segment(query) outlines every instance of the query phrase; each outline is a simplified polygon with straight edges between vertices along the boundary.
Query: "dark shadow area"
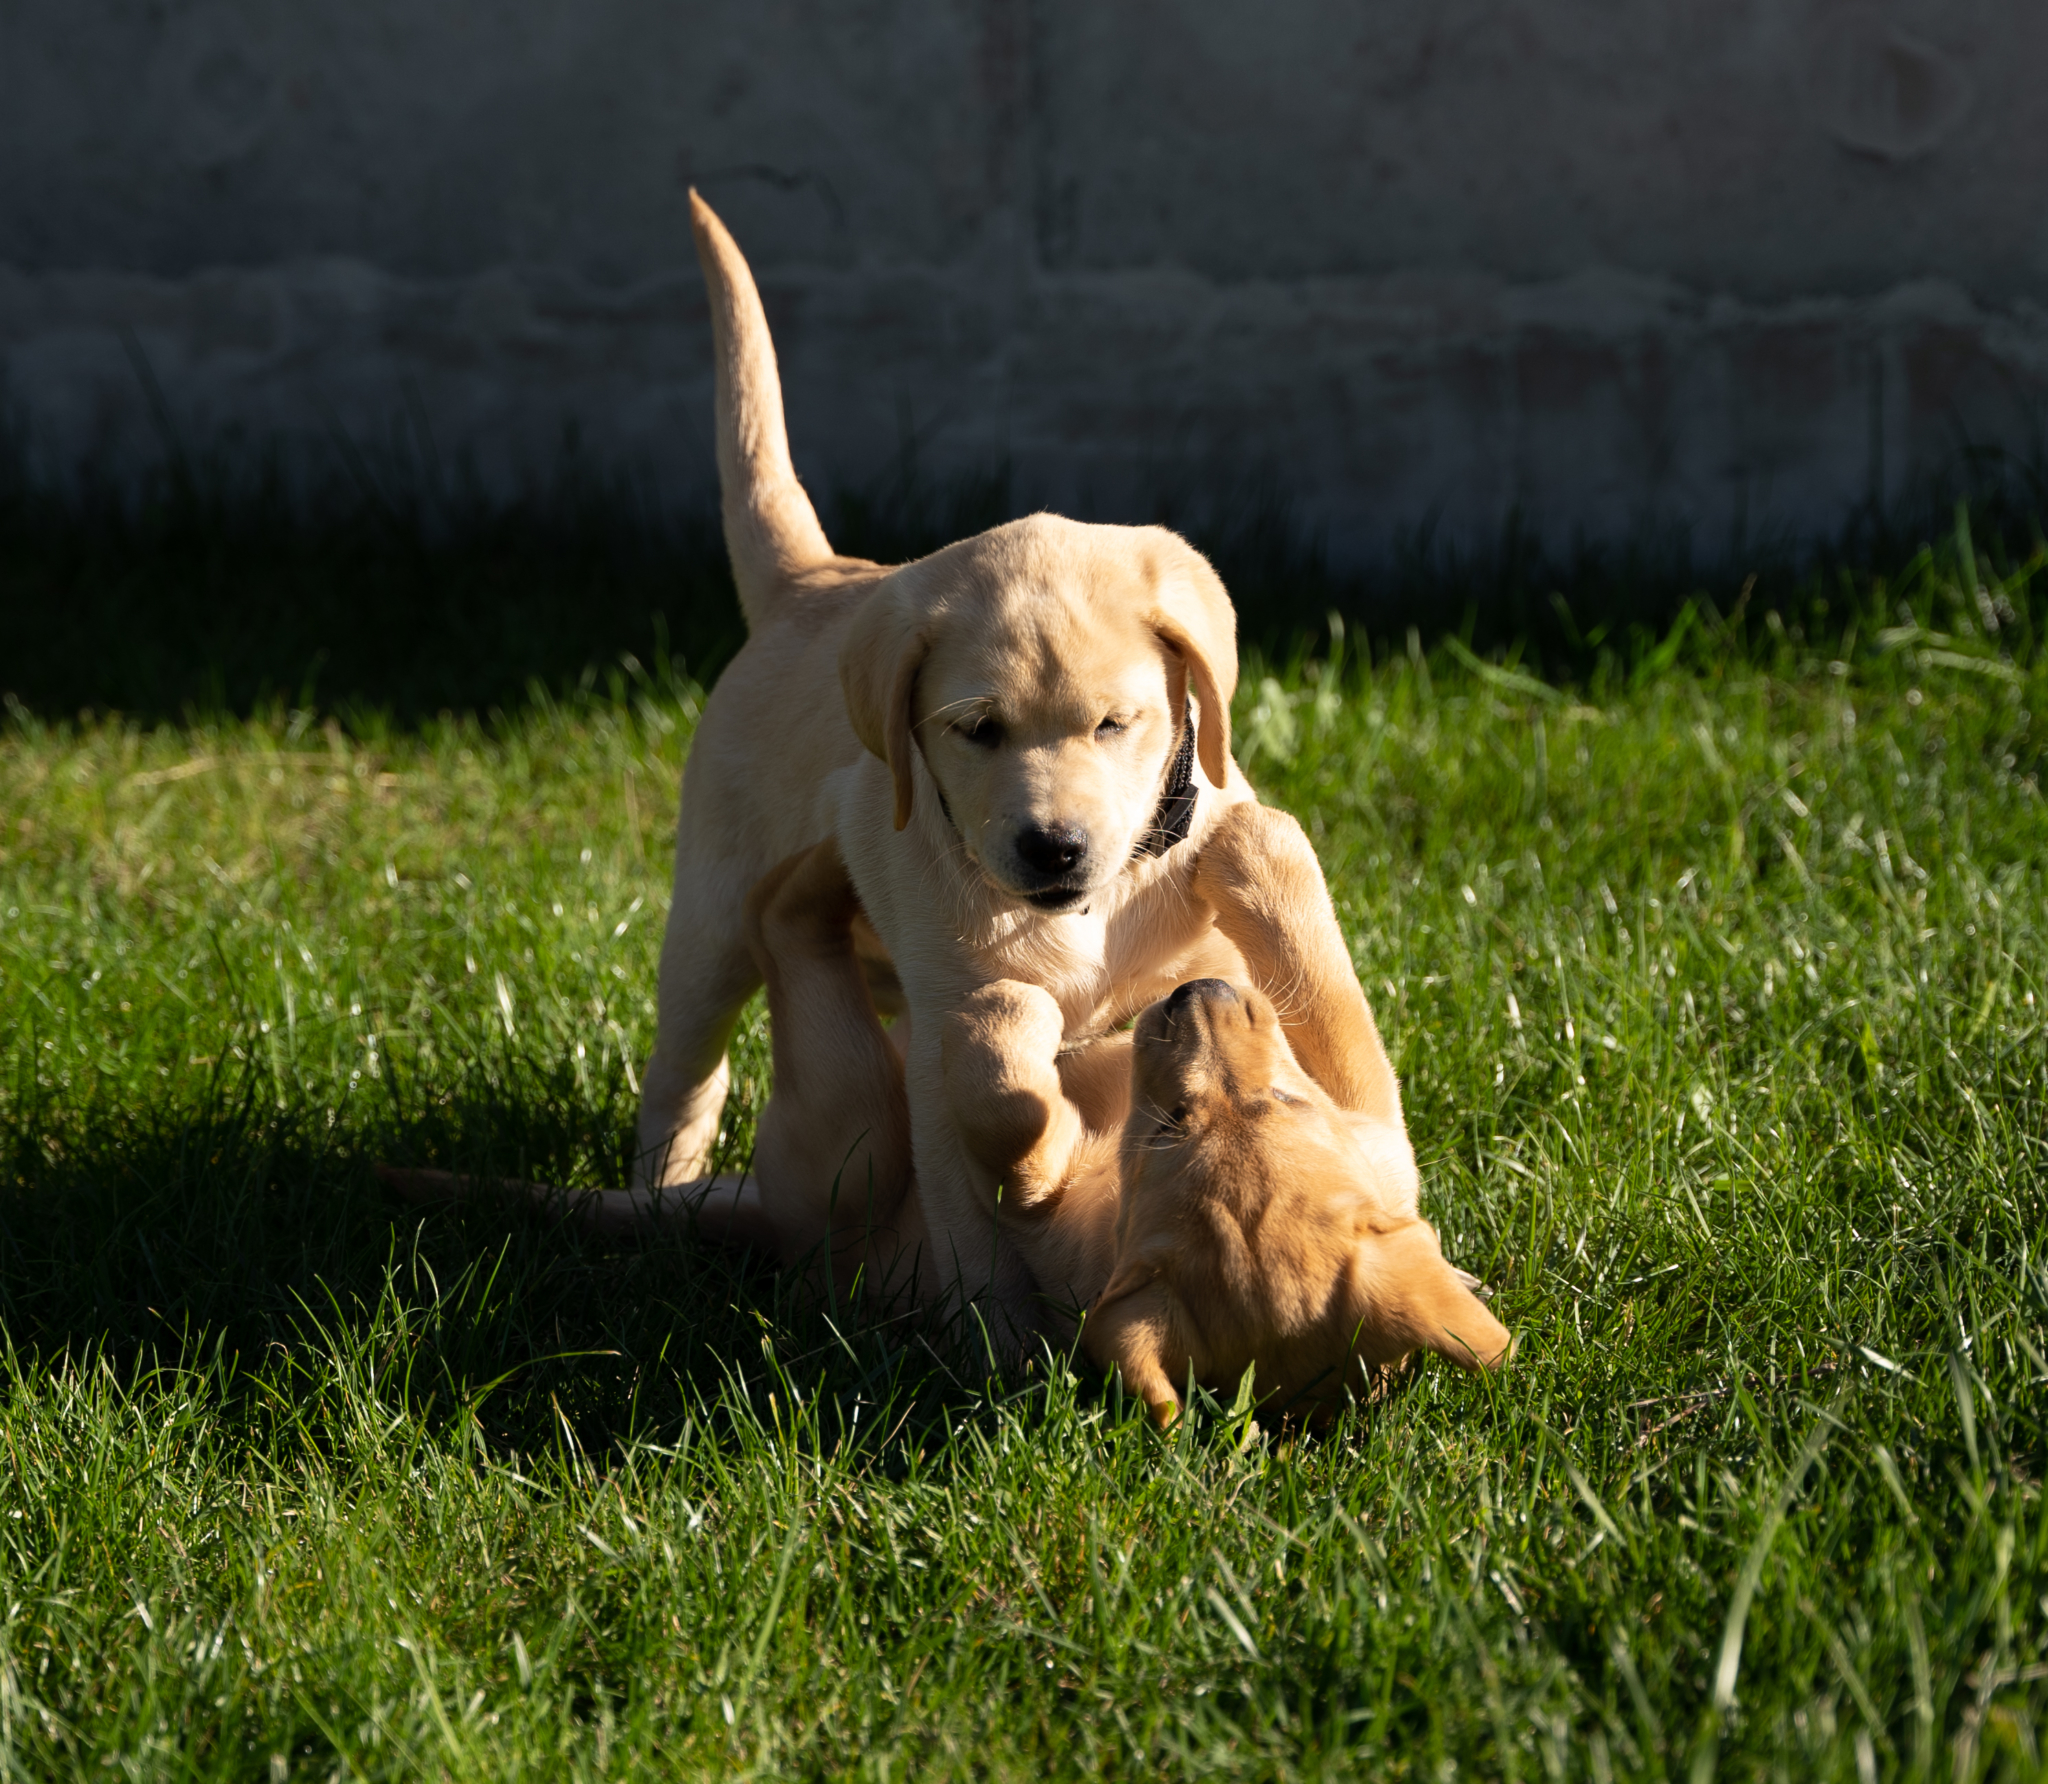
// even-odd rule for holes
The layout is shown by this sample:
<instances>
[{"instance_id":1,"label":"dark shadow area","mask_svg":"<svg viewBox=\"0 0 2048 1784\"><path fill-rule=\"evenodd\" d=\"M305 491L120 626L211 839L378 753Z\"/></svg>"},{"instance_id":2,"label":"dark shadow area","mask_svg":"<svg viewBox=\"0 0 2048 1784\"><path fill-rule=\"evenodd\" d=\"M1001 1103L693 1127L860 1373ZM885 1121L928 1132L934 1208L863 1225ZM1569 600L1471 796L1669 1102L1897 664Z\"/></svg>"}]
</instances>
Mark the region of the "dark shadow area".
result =
<instances>
[{"instance_id":1,"label":"dark shadow area","mask_svg":"<svg viewBox=\"0 0 2048 1784\"><path fill-rule=\"evenodd\" d=\"M521 505L437 515L357 501L304 510L272 483L224 494L169 477L140 505L88 490L67 498L19 491L0 507L0 685L32 710L52 718L89 710L124 712L147 722L279 704L347 715L352 708L382 709L403 725L446 710L483 712L524 703L533 682L558 692L588 668L612 669L629 653L664 681L671 667L708 681L745 636L714 522L656 525L623 487L569 484Z\"/></svg>"},{"instance_id":2,"label":"dark shadow area","mask_svg":"<svg viewBox=\"0 0 2048 1784\"><path fill-rule=\"evenodd\" d=\"M445 711L488 713L638 667L664 683L679 672L708 685L744 637L715 513L665 514L631 479L599 473L567 449L553 478L514 503L354 461L324 490L292 492L276 469L223 454L197 464L169 436L165 462L139 498L86 484L60 491L33 486L16 461L0 461L0 691L44 719L114 710L148 722L282 705L334 714L378 710L403 726ZM1841 634L1876 586L1907 571L1926 542L1952 533L1958 501L1969 503L1977 549L2002 570L2040 552L2044 481L2039 465L2003 453L1965 450L1909 504L1858 512L1833 540L1704 540L1678 527L1646 527L1629 539L1554 547L1516 517L1486 549L1455 549L1421 528L1371 573L1338 573L1277 497L1169 504L1121 518L1174 524L1210 555L1234 593L1245 645L1283 662L1326 635L1329 614L1345 620L1352 648L1388 655L1454 635L1474 651L1528 661L1554 680L1585 682L1604 661L1626 666L1658 648L1688 607L1729 644L1776 623L1818 643ZM908 463L821 505L834 546L852 555L901 562L1014 515L1018 507L1002 472L935 485Z\"/></svg>"},{"instance_id":3,"label":"dark shadow area","mask_svg":"<svg viewBox=\"0 0 2048 1784\"><path fill-rule=\"evenodd\" d=\"M593 1103L570 1072L510 1057L473 1061L457 1081L416 1099L389 1072L334 1111L296 1102L281 1108L267 1072L217 1070L138 1121L132 1109L62 1108L28 1082L0 1132L0 1334L32 1366L103 1365L125 1382L162 1369L209 1375L223 1413L254 1442L280 1417L342 1446L367 1382L388 1415L405 1406L433 1426L471 1418L488 1449L502 1458L574 1452L602 1461L634 1443L670 1443L711 1408L746 1404L761 1421L801 1400L841 1443L890 1444L898 1462L926 1436L1046 1386L1047 1360L994 1359L974 1322L915 1311L904 1294L860 1299L692 1233L686 1217L656 1236L593 1238L558 1204L491 1188L459 1202L416 1206L376 1179L378 1162L432 1165L483 1178L588 1186L626 1180L633 1105L622 1084Z\"/></svg>"},{"instance_id":4,"label":"dark shadow area","mask_svg":"<svg viewBox=\"0 0 2048 1784\"><path fill-rule=\"evenodd\" d=\"M1863 503L1831 538L1762 535L1714 541L1680 525L1646 523L1624 538L1547 542L1525 516L1510 515L1496 540L1476 549L1444 542L1428 524L1402 537L1386 563L1367 573L1338 575L1277 504L1158 516L1196 540L1221 571L1237 605L1243 642L1279 663L1325 648L1330 614L1343 620L1353 650L1368 648L1377 661L1454 638L1480 656L1524 663L1555 683L1585 686L1603 674L1627 680L1646 665L1669 666L1676 652L1769 653L1785 639L1828 652L1872 623L1890 623L1900 586L1924 573L1930 550L1967 526L1982 564L2002 576L2042 558L2048 482L2039 463L2000 451L1970 449L1893 507Z\"/></svg>"}]
</instances>

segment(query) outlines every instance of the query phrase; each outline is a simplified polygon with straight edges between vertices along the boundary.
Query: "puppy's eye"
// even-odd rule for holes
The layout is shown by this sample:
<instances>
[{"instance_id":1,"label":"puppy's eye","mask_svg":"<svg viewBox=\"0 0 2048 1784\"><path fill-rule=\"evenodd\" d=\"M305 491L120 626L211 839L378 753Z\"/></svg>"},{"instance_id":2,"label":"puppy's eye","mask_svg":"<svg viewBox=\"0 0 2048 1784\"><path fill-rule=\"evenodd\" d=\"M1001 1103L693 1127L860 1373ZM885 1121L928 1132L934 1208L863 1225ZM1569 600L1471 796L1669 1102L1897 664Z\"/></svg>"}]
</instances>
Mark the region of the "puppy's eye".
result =
<instances>
[{"instance_id":1,"label":"puppy's eye","mask_svg":"<svg viewBox=\"0 0 2048 1784\"><path fill-rule=\"evenodd\" d=\"M1276 1085L1271 1088L1271 1094L1275 1100L1283 1104L1297 1106L1304 1100Z\"/></svg>"},{"instance_id":2,"label":"puppy's eye","mask_svg":"<svg viewBox=\"0 0 2048 1784\"><path fill-rule=\"evenodd\" d=\"M1002 742L1004 733L1000 723L987 715L980 715L955 725L954 729L966 741L979 747L990 749L998 747Z\"/></svg>"},{"instance_id":3,"label":"puppy's eye","mask_svg":"<svg viewBox=\"0 0 2048 1784\"><path fill-rule=\"evenodd\" d=\"M1108 738L1122 734L1126 728L1125 722L1113 716L1105 716L1098 725L1095 733L1098 738Z\"/></svg>"}]
</instances>

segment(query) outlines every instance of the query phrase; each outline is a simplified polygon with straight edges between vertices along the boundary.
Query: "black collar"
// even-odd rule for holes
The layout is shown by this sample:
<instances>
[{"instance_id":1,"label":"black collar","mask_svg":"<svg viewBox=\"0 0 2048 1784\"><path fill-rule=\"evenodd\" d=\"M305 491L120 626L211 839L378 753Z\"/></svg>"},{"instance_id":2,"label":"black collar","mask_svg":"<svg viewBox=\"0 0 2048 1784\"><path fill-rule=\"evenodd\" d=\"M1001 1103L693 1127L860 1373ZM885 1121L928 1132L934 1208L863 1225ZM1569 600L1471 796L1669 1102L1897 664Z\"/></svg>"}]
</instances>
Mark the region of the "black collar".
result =
<instances>
[{"instance_id":1,"label":"black collar","mask_svg":"<svg viewBox=\"0 0 2048 1784\"><path fill-rule=\"evenodd\" d=\"M1196 725L1192 715L1184 715L1177 747L1169 765L1160 801L1150 825L1140 838L1134 855L1158 857L1187 839L1190 834L1198 796L1194 767Z\"/></svg>"}]
</instances>

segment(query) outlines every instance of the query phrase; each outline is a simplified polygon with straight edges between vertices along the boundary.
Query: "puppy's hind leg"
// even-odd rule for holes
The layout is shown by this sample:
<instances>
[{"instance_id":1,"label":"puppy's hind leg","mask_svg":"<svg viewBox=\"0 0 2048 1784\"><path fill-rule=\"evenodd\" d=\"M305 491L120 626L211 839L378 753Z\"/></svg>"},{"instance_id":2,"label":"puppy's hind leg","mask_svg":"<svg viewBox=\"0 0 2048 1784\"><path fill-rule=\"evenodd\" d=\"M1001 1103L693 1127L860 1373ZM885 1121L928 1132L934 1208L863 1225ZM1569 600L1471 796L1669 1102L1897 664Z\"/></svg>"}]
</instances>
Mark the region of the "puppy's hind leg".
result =
<instances>
[{"instance_id":1,"label":"puppy's hind leg","mask_svg":"<svg viewBox=\"0 0 2048 1784\"><path fill-rule=\"evenodd\" d=\"M642 1188L688 1185L708 1176L729 1082L728 1049L740 1010L762 981L746 942L744 903L752 875L725 863L696 868L679 859L660 963L655 1046L643 1076L635 1183Z\"/></svg>"},{"instance_id":2,"label":"puppy's hind leg","mask_svg":"<svg viewBox=\"0 0 2048 1784\"><path fill-rule=\"evenodd\" d=\"M770 870L747 899L748 939L768 987L775 1076L774 1092L759 1118L754 1163L763 1203L782 1227L782 1245L791 1260L830 1241L836 1271L855 1268L871 1237L899 1233L899 1213L911 1176L910 1129L902 1066L877 1018L853 939L858 900L835 843L828 840Z\"/></svg>"}]
</instances>

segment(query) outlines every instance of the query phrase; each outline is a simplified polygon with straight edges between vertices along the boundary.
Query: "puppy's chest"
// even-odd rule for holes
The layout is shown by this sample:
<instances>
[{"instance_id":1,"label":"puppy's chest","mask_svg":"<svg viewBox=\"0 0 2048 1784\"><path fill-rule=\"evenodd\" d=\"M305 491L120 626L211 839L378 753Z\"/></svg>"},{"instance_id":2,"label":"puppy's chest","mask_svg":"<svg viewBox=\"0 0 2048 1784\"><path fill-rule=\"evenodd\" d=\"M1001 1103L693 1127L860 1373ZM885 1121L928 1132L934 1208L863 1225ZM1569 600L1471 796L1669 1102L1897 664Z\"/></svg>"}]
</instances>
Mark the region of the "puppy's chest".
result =
<instances>
[{"instance_id":1,"label":"puppy's chest","mask_svg":"<svg viewBox=\"0 0 2048 1784\"><path fill-rule=\"evenodd\" d=\"M1012 979L1041 987L1059 1003L1069 1037L1090 1031L1107 1000L1112 981L1107 925L1095 918L1075 916L1052 922L1036 922L996 941L976 964L987 979Z\"/></svg>"},{"instance_id":2,"label":"puppy's chest","mask_svg":"<svg viewBox=\"0 0 2048 1784\"><path fill-rule=\"evenodd\" d=\"M1060 1004L1069 1038L1114 1027L1179 984L1204 933L1212 933L1205 916L1179 888L1156 884L1110 916L1076 915L1032 923L996 941L984 958L988 978L1010 978L1039 985Z\"/></svg>"}]
</instances>

